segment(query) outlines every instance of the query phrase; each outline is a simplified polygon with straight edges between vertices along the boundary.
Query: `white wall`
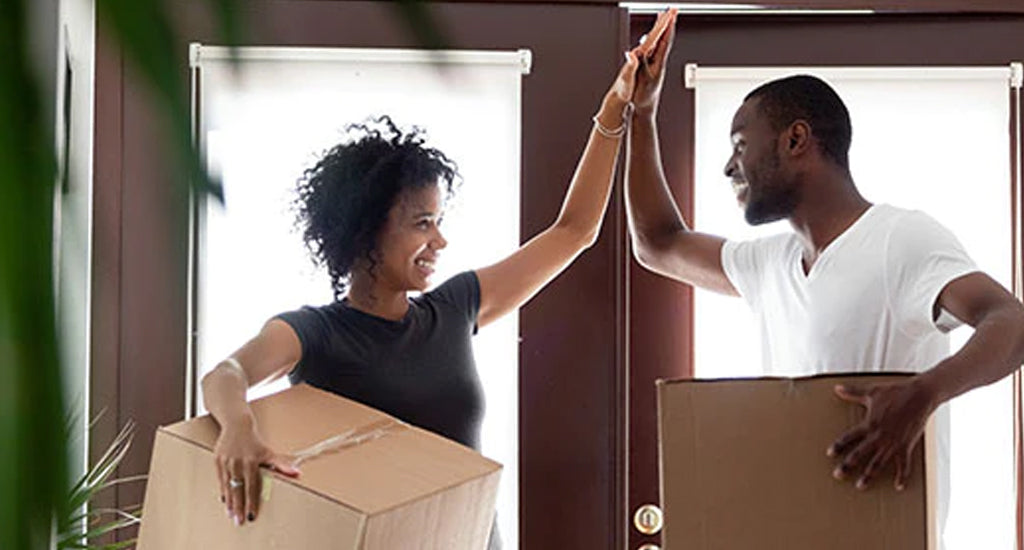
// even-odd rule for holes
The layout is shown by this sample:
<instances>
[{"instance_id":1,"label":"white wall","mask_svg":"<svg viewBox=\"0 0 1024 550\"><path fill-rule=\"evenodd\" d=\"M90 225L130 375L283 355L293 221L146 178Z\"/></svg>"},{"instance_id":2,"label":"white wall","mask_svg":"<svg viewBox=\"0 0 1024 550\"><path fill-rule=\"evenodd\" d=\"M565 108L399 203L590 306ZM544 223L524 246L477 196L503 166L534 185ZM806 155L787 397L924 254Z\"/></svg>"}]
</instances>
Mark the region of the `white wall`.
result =
<instances>
[{"instance_id":1,"label":"white wall","mask_svg":"<svg viewBox=\"0 0 1024 550\"><path fill-rule=\"evenodd\" d=\"M88 426L89 342L91 263L93 119L95 38L95 0L59 0L59 18L54 50L56 79L50 107L54 109L55 133L58 155L58 167L67 166L68 180L66 192L58 186L55 202L55 273L57 280L58 333L65 386L65 399L75 424L70 444L72 480L76 478L86 469L88 452L86 431ZM65 142L64 86L71 85L69 139ZM70 66L71 82L65 82L65 69Z\"/></svg>"}]
</instances>

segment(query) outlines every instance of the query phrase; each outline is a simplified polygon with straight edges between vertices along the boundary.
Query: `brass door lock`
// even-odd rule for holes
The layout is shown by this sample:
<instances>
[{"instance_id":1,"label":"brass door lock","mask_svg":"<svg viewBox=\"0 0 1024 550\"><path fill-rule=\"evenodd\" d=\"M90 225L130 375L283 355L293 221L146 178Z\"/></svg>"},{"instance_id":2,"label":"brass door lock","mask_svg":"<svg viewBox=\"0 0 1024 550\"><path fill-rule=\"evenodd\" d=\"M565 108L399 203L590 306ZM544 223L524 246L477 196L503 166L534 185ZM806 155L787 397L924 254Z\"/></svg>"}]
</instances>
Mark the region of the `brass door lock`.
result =
<instances>
[{"instance_id":1,"label":"brass door lock","mask_svg":"<svg viewBox=\"0 0 1024 550\"><path fill-rule=\"evenodd\" d=\"M634 514L634 525L638 532L645 535L654 535L661 531L663 524L663 517L661 509L657 505L651 504L646 504L639 507ZM643 547L640 550L652 550Z\"/></svg>"}]
</instances>

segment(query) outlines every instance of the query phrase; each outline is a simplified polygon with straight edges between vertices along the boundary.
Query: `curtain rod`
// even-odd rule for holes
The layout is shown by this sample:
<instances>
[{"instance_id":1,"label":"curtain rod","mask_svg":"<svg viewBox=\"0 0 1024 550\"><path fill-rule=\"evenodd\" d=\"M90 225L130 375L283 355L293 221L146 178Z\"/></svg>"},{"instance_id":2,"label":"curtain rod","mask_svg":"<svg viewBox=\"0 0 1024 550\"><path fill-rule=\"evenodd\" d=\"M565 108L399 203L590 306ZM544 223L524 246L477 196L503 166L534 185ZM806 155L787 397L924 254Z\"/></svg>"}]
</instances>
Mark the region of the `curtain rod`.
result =
<instances>
[{"instance_id":1,"label":"curtain rod","mask_svg":"<svg viewBox=\"0 0 1024 550\"><path fill-rule=\"evenodd\" d=\"M194 42L189 45L189 60L191 68L198 68L206 61L231 59L236 51L240 60L277 61L356 61L374 63L421 63L495 65L515 65L520 67L522 74L529 75L532 67L532 51L527 49L511 51L457 50L425 50L378 48L285 47L244 46L236 48L208 45Z\"/></svg>"},{"instance_id":2,"label":"curtain rod","mask_svg":"<svg viewBox=\"0 0 1024 550\"><path fill-rule=\"evenodd\" d=\"M677 9L681 15L868 15L876 13L874 9L824 8L787 8L767 7L751 4L718 4L696 3L666 3L644 2L620 2L619 7L627 9L630 14L656 14L671 8Z\"/></svg>"},{"instance_id":3,"label":"curtain rod","mask_svg":"<svg viewBox=\"0 0 1024 550\"><path fill-rule=\"evenodd\" d=\"M1020 89L1024 80L1024 66L1020 61L1001 66L890 66L870 67L830 66L756 67L701 67L694 63L685 64L684 75L686 89L694 89L698 81L707 80L753 79L764 80L776 78L789 74L812 73L837 78L866 80L882 78L904 80L921 80L932 79L959 80L983 78L1004 79L1011 88Z\"/></svg>"}]
</instances>

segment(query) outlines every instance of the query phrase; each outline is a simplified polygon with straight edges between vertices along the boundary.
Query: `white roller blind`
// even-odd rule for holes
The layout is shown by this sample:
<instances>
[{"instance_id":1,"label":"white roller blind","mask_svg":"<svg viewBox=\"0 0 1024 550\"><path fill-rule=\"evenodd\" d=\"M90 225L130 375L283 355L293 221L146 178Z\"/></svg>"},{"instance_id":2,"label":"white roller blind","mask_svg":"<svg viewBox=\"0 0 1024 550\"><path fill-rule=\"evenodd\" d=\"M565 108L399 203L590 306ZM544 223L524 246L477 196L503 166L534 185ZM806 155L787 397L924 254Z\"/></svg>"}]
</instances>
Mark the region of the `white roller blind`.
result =
<instances>
[{"instance_id":1,"label":"white roller blind","mask_svg":"<svg viewBox=\"0 0 1024 550\"><path fill-rule=\"evenodd\" d=\"M687 82L696 91L695 194L694 228L737 240L792 230L786 221L759 227L747 226L722 171L731 151L729 132L732 117L748 92L767 80L794 74L813 74L830 82L849 107L854 131L849 163L855 181L866 199L925 211L953 230L982 269L1009 288L1012 279L1009 87L1014 74L1010 67L774 68L710 68L687 66ZM1014 478L1011 381L1007 380L956 399L952 405L951 498L945 541L947 550L1012 549L1014 532ZM760 341L754 318L742 301L698 291L695 296L695 369L698 377L760 375ZM961 328L952 337L952 350L958 349L971 333Z\"/></svg>"},{"instance_id":2,"label":"white roller blind","mask_svg":"<svg viewBox=\"0 0 1024 550\"><path fill-rule=\"evenodd\" d=\"M326 273L314 268L296 230L291 206L296 180L320 153L341 140L344 125L387 113L400 126L416 125L428 130L428 146L436 147L458 163L464 182L441 227L450 245L442 252L434 284L460 271L484 266L512 252L519 244L521 79L530 69L530 52L429 52L405 50L306 48L241 48L239 74L232 70L226 48L192 45L191 58L198 77L198 136L211 170L223 177L225 206L207 204L198 214L197 248L196 379L252 336L272 315L308 304L321 305L333 300ZM475 355L488 403L482 437L483 453L505 464L499 495L499 520L506 547L516 548L518 531L517 403L518 372L517 315L510 315L482 330L474 340ZM250 391L250 398L279 389L280 385ZM202 412L202 397L197 395L197 409Z\"/></svg>"}]
</instances>

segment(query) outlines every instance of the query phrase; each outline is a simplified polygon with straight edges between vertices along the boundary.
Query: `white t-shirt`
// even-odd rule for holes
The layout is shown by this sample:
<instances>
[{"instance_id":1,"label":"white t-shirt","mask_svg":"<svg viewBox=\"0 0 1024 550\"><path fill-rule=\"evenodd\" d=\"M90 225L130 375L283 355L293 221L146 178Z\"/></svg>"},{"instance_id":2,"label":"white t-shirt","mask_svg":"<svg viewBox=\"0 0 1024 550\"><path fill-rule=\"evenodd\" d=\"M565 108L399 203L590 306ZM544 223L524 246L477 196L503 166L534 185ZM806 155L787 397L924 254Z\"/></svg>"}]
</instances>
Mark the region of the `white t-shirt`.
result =
<instances>
[{"instance_id":1,"label":"white t-shirt","mask_svg":"<svg viewBox=\"0 0 1024 550\"><path fill-rule=\"evenodd\" d=\"M842 234L826 247L806 275L802 263L802 245L794 232L741 242L727 241L721 251L722 264L727 277L757 316L762 336L762 355L765 376L802 376L826 373L897 371L924 371L950 355L948 333L959 321L944 312L936 321L932 313L940 293L949 282L978 269L953 234L925 213L880 204L872 206ZM949 413L945 405L936 413L939 529L944 524L948 502Z\"/></svg>"}]
</instances>

